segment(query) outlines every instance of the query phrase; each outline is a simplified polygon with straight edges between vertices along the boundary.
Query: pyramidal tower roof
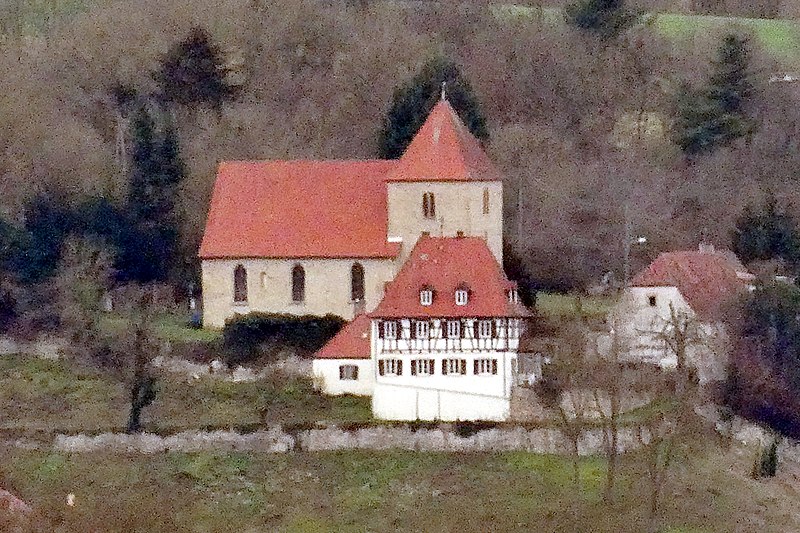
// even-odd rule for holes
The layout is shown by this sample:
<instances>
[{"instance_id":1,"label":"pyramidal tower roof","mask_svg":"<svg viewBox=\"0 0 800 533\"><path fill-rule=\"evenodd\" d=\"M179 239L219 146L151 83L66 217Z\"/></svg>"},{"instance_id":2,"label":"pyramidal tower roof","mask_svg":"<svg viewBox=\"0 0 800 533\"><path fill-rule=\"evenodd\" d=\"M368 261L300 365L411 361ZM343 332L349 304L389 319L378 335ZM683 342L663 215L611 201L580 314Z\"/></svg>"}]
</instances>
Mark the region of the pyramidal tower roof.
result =
<instances>
[{"instance_id":1,"label":"pyramidal tower roof","mask_svg":"<svg viewBox=\"0 0 800 533\"><path fill-rule=\"evenodd\" d=\"M446 98L442 98L436 104L425 122L416 134L395 167L387 174L387 181L501 181L501 176L481 147L480 143L468 130Z\"/></svg>"}]
</instances>

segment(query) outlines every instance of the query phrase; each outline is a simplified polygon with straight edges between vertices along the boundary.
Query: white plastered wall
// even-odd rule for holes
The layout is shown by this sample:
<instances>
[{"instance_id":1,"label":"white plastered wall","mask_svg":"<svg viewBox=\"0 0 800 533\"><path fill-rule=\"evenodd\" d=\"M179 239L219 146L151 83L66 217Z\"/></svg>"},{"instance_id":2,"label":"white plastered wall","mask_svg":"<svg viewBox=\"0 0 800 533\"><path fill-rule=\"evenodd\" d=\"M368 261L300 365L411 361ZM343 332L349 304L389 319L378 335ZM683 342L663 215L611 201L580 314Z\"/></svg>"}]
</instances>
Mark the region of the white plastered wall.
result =
<instances>
[{"instance_id":1,"label":"white plastered wall","mask_svg":"<svg viewBox=\"0 0 800 533\"><path fill-rule=\"evenodd\" d=\"M329 395L338 395L349 394L361 396L372 396L375 383L372 359L315 359L312 364L315 386L319 387L322 392ZM358 367L358 380L341 380L339 370L341 365L353 365Z\"/></svg>"}]
</instances>

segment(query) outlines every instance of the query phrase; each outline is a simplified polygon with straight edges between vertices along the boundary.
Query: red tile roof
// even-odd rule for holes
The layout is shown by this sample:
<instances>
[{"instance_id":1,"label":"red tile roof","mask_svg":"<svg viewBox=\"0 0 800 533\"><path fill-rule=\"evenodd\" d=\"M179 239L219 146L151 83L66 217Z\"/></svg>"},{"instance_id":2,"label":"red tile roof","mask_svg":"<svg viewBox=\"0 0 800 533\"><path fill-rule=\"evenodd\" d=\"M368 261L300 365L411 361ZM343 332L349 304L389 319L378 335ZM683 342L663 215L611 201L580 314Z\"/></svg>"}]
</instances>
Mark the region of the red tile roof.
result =
<instances>
[{"instance_id":1,"label":"red tile roof","mask_svg":"<svg viewBox=\"0 0 800 533\"><path fill-rule=\"evenodd\" d=\"M468 130L449 103L443 99L436 104L426 121L417 133L394 169L389 172L388 181L495 181L501 179L501 175L495 168L483 150L479 142Z\"/></svg>"},{"instance_id":2,"label":"red tile roof","mask_svg":"<svg viewBox=\"0 0 800 533\"><path fill-rule=\"evenodd\" d=\"M361 161L297 161L227 162L220 163L205 231L199 254L201 258L291 257L360 258L378 257L382 258L395 257L399 251L399 244L387 242L387 199L385 176L398 162L381 160Z\"/></svg>"},{"instance_id":3,"label":"red tile roof","mask_svg":"<svg viewBox=\"0 0 800 533\"><path fill-rule=\"evenodd\" d=\"M410 255L393 281L387 284L384 298L370 316L378 318L427 317L495 317L524 316L528 314L522 306L508 302L508 290L514 288L515 284L507 279L501 267L482 238L474 237L441 237L421 236ZM469 299L466 305L460 306L455 304L455 290L463 286L469 289ZM420 292L424 287L434 290L433 303L424 307L420 302Z\"/></svg>"},{"instance_id":4,"label":"red tile roof","mask_svg":"<svg viewBox=\"0 0 800 533\"><path fill-rule=\"evenodd\" d=\"M631 286L669 286L677 288L694 311L703 319L713 319L720 318L726 304L746 290L746 283L738 277L735 266L730 260L721 254L696 251L680 251L660 254L649 266L633 278Z\"/></svg>"},{"instance_id":5,"label":"red tile roof","mask_svg":"<svg viewBox=\"0 0 800 533\"><path fill-rule=\"evenodd\" d=\"M368 359L371 357L370 334L370 327L371 321L367 315L362 314L355 317L353 321L344 326L333 338L314 355L315 358L328 359Z\"/></svg>"}]
</instances>

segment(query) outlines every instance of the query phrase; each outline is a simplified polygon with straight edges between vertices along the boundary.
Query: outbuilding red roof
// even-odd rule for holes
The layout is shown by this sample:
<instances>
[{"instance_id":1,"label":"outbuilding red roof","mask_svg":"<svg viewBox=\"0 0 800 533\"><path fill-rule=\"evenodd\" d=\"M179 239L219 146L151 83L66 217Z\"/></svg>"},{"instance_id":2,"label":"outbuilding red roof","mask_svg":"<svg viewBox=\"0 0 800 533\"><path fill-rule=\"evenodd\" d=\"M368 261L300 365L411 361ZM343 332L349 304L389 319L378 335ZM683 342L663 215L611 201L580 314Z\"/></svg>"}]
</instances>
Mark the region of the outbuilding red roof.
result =
<instances>
[{"instance_id":1,"label":"outbuilding red roof","mask_svg":"<svg viewBox=\"0 0 800 533\"><path fill-rule=\"evenodd\" d=\"M314 358L329 359L367 359L371 358L370 335L371 321L367 315L363 314L357 316L340 330L338 334L335 336L315 354Z\"/></svg>"},{"instance_id":2,"label":"outbuilding red roof","mask_svg":"<svg viewBox=\"0 0 800 533\"><path fill-rule=\"evenodd\" d=\"M395 167L389 172L388 181L493 181L500 180L501 176L485 153L479 142L469 131L447 100L443 99L437 103Z\"/></svg>"},{"instance_id":3,"label":"outbuilding red roof","mask_svg":"<svg viewBox=\"0 0 800 533\"><path fill-rule=\"evenodd\" d=\"M737 274L735 266L730 260L721 254L696 251L663 252L645 269L632 279L632 286L665 286L676 287L694 311L703 319L713 319L720 318L727 304L747 289L747 285Z\"/></svg>"},{"instance_id":4,"label":"outbuilding red roof","mask_svg":"<svg viewBox=\"0 0 800 533\"><path fill-rule=\"evenodd\" d=\"M497 317L526 316L527 313L521 305L509 302L508 291L517 286L507 279L501 267L483 239L478 237L441 237L421 236L410 255L393 281L387 284L384 297L371 316L377 318L426 317ZM468 303L464 305L455 305L455 291L462 288L468 290ZM421 305L419 292L424 289L433 290L433 302L429 305Z\"/></svg>"},{"instance_id":5,"label":"outbuilding red roof","mask_svg":"<svg viewBox=\"0 0 800 533\"><path fill-rule=\"evenodd\" d=\"M399 251L399 244L387 242L387 196L385 182L386 173L398 162L381 160L353 161L297 161L223 162L219 168L199 256L204 259L261 257L274 258L384 258L395 257Z\"/></svg>"}]
</instances>

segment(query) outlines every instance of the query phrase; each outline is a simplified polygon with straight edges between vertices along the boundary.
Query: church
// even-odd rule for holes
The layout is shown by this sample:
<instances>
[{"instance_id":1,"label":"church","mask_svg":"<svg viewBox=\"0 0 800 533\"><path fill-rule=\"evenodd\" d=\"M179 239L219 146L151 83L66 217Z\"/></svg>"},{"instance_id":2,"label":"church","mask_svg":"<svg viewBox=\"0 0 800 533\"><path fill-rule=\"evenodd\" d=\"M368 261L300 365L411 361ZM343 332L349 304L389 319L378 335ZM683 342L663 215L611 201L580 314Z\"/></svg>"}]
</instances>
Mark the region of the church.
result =
<instances>
[{"instance_id":1,"label":"church","mask_svg":"<svg viewBox=\"0 0 800 533\"><path fill-rule=\"evenodd\" d=\"M481 238L497 260L502 265L502 237L503 197L501 176L446 99L442 97L399 160L354 160L228 161L220 163L199 255L202 267L203 327L221 328L229 317L254 311L278 313L323 315L329 313L351 320L360 313L373 311L383 297L385 284L393 280L422 234L439 237L473 236Z\"/></svg>"},{"instance_id":2,"label":"church","mask_svg":"<svg viewBox=\"0 0 800 533\"><path fill-rule=\"evenodd\" d=\"M371 395L375 417L397 420L507 420L523 319L528 313L518 301L516 284L508 280L502 268L503 178L443 95L400 158L396 160L361 160L224 162L220 165L201 248L204 327L221 328L229 317L254 311L303 315L336 314L350 321L315 357L312 368L317 386L327 394Z\"/></svg>"}]
</instances>

